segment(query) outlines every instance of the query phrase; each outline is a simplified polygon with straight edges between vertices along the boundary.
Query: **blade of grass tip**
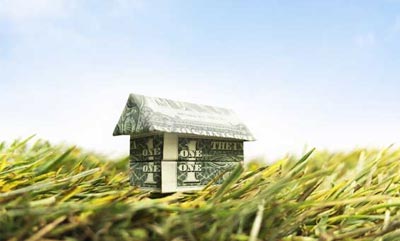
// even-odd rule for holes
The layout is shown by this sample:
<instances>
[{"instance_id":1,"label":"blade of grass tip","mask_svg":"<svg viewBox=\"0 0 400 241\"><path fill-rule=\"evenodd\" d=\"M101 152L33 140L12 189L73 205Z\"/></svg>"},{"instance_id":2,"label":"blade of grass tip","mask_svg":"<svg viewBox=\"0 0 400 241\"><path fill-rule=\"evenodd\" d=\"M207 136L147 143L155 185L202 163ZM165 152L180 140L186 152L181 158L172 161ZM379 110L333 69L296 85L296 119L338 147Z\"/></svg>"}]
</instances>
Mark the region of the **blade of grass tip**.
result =
<instances>
[{"instance_id":1,"label":"blade of grass tip","mask_svg":"<svg viewBox=\"0 0 400 241\"><path fill-rule=\"evenodd\" d=\"M37 135L35 134L34 134L30 136L24 140L18 143L15 143L15 145L9 148L8 152L12 152L19 148L20 147L24 145L28 142Z\"/></svg>"},{"instance_id":2,"label":"blade of grass tip","mask_svg":"<svg viewBox=\"0 0 400 241\"><path fill-rule=\"evenodd\" d=\"M215 182L221 178L228 172L229 172L229 170L225 170L225 171L220 173L220 174L215 177L210 181L208 183L203 189L204 190L208 189L210 187L215 184Z\"/></svg>"},{"instance_id":3,"label":"blade of grass tip","mask_svg":"<svg viewBox=\"0 0 400 241\"><path fill-rule=\"evenodd\" d=\"M257 241L259 232L261 227L264 211L265 200L262 200L258 207L257 213L252 226L252 229L251 229L249 241Z\"/></svg>"},{"instance_id":4,"label":"blade of grass tip","mask_svg":"<svg viewBox=\"0 0 400 241\"><path fill-rule=\"evenodd\" d=\"M312 149L307 153L299 160L295 163L295 164L291 169L291 170L293 173L297 173L298 170L296 169L300 169L298 168L302 166L300 165L303 164L307 159L308 161L308 159L315 150L315 148Z\"/></svg>"},{"instance_id":5,"label":"blade of grass tip","mask_svg":"<svg viewBox=\"0 0 400 241\"><path fill-rule=\"evenodd\" d=\"M40 175L47 172L49 170L54 167L60 162L66 158L75 148L75 146L70 148L66 151L59 157L58 158L51 161L50 161L41 168L38 168L36 171L36 175Z\"/></svg>"},{"instance_id":6,"label":"blade of grass tip","mask_svg":"<svg viewBox=\"0 0 400 241\"><path fill-rule=\"evenodd\" d=\"M253 179L253 181L245 183L242 185L241 185L240 189L236 190L232 192L223 199L223 200L234 199L240 198L240 196L244 194L249 190L252 188L256 187L263 180L261 176L257 176L259 177Z\"/></svg>"},{"instance_id":7,"label":"blade of grass tip","mask_svg":"<svg viewBox=\"0 0 400 241\"><path fill-rule=\"evenodd\" d=\"M390 179L389 183L382 192L382 194L386 194L389 188L392 184L393 183L393 179L394 178Z\"/></svg>"},{"instance_id":8,"label":"blade of grass tip","mask_svg":"<svg viewBox=\"0 0 400 241\"><path fill-rule=\"evenodd\" d=\"M242 166L243 165L238 165L233 171L229 177L224 181L212 200L215 201L220 198L233 183L239 178L242 173L244 169Z\"/></svg>"},{"instance_id":9,"label":"blade of grass tip","mask_svg":"<svg viewBox=\"0 0 400 241\"><path fill-rule=\"evenodd\" d=\"M0 165L0 175L2 175L7 174L12 172L13 173L17 173L19 171L25 171L25 172L29 169L35 166L42 161L46 159L44 158L39 158L41 159L37 159L37 160L25 165L18 166L14 168L9 169L5 171L1 171L2 169Z\"/></svg>"},{"instance_id":10,"label":"blade of grass tip","mask_svg":"<svg viewBox=\"0 0 400 241\"><path fill-rule=\"evenodd\" d=\"M5 142L4 141L0 143L0 151L2 151L5 147Z\"/></svg>"},{"instance_id":11,"label":"blade of grass tip","mask_svg":"<svg viewBox=\"0 0 400 241\"><path fill-rule=\"evenodd\" d=\"M390 209L386 209L384 219L382 230L385 231L388 229L390 223L390 219L391 215ZM388 200L389 205L391 202L391 200Z\"/></svg>"},{"instance_id":12,"label":"blade of grass tip","mask_svg":"<svg viewBox=\"0 0 400 241\"><path fill-rule=\"evenodd\" d=\"M305 191L303 193L296 201L299 202L305 201L323 182L323 180L319 181L317 180L313 182L305 189Z\"/></svg>"},{"instance_id":13,"label":"blade of grass tip","mask_svg":"<svg viewBox=\"0 0 400 241\"><path fill-rule=\"evenodd\" d=\"M37 192L38 191L49 188L53 188L64 184L67 182L74 181L80 179L80 178L88 176L100 171L100 168L95 168L80 173L73 176L66 177L55 181L51 181L47 182L39 183L28 186L18 189L14 190L4 193L0 193L0 198L6 198L10 196L17 195L33 191Z\"/></svg>"}]
</instances>

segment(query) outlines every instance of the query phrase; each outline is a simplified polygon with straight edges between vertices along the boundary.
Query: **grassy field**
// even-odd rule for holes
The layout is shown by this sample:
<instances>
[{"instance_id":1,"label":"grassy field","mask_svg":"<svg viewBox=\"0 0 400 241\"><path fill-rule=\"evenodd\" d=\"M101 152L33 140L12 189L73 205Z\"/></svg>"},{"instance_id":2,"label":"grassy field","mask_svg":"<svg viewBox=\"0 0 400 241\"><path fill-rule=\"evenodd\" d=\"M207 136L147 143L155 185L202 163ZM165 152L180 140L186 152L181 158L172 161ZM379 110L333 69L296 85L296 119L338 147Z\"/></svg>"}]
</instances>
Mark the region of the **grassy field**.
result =
<instances>
[{"instance_id":1,"label":"grassy field","mask_svg":"<svg viewBox=\"0 0 400 241\"><path fill-rule=\"evenodd\" d=\"M306 241L317 240L323 241L338 240L400 240L400 150L358 150L348 153L309 152L302 158L287 157L267 167L252 162L244 169L236 169L230 179L221 186L212 186L195 193L177 193L162 197L140 191L129 186L127 172L127 159L113 160L72 147L54 146L43 140L22 140L7 144L0 144L0 240L182 240L302 240Z\"/></svg>"}]
</instances>

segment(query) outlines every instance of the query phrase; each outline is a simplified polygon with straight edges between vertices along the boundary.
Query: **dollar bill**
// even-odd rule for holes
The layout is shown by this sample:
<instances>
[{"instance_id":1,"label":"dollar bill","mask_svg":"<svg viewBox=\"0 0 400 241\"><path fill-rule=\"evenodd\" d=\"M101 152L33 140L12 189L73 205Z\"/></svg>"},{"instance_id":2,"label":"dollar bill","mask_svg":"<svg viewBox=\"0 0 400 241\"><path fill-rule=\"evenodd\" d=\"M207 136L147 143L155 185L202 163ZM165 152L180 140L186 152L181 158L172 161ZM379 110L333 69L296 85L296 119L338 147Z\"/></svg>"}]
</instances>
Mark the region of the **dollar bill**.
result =
<instances>
[{"instance_id":1,"label":"dollar bill","mask_svg":"<svg viewBox=\"0 0 400 241\"><path fill-rule=\"evenodd\" d=\"M215 184L220 184L230 175L232 170L238 165L242 164L239 162L209 162L205 161L197 162L190 162L178 161L177 164L177 187L202 187L212 181Z\"/></svg>"},{"instance_id":2,"label":"dollar bill","mask_svg":"<svg viewBox=\"0 0 400 241\"><path fill-rule=\"evenodd\" d=\"M178 161L194 161L229 162L239 162L243 161L243 141L229 140L212 139L192 138L178 138Z\"/></svg>"},{"instance_id":3,"label":"dollar bill","mask_svg":"<svg viewBox=\"0 0 400 241\"><path fill-rule=\"evenodd\" d=\"M127 103L117 125L113 133L115 135L125 135L140 134L152 132L159 132L198 135L204 136L226 138L242 140L254 140L254 138L248 129L238 118L232 110L223 108L177 101L161 98L141 96L143 95L130 94Z\"/></svg>"},{"instance_id":4,"label":"dollar bill","mask_svg":"<svg viewBox=\"0 0 400 241\"><path fill-rule=\"evenodd\" d=\"M131 185L143 188L150 188L153 190L160 190L161 188L161 162L156 162L143 161L139 162L131 162L130 165L130 181Z\"/></svg>"},{"instance_id":5,"label":"dollar bill","mask_svg":"<svg viewBox=\"0 0 400 241\"><path fill-rule=\"evenodd\" d=\"M131 162L144 161L161 161L163 157L163 135L159 134L161 135L156 135L144 137L137 138L131 137L130 142L130 158Z\"/></svg>"}]
</instances>

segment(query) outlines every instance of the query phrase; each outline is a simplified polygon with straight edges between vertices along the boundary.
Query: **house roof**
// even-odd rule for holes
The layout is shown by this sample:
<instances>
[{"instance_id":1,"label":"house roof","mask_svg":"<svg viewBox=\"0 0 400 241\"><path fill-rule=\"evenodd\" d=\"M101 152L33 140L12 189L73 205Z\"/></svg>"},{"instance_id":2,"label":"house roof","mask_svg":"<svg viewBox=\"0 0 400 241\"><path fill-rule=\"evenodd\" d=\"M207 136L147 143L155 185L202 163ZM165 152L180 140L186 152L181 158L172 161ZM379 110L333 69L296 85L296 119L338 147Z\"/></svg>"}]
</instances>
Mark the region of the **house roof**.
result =
<instances>
[{"instance_id":1,"label":"house roof","mask_svg":"<svg viewBox=\"0 0 400 241\"><path fill-rule=\"evenodd\" d=\"M162 98L150 97L134 94L130 94L126 105L120 118L118 123L115 128L113 135L136 135L156 132L186 134L243 140L254 140L253 136L248 129L238 118L232 110L223 108L171 100Z\"/></svg>"}]
</instances>

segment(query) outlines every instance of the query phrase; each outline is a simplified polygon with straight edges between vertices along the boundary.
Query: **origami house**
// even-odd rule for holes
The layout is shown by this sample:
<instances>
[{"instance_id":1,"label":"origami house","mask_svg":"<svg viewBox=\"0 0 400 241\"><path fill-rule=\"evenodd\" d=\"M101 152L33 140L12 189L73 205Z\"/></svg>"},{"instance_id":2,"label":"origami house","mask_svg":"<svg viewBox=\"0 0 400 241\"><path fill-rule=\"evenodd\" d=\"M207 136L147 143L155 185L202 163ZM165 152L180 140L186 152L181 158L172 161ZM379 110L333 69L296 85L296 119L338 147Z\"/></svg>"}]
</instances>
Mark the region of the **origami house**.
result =
<instances>
[{"instance_id":1,"label":"origami house","mask_svg":"<svg viewBox=\"0 0 400 241\"><path fill-rule=\"evenodd\" d=\"M216 107L170 100L162 98L148 97L134 94L130 94L128 101L115 129L113 135L130 135L130 181L132 185L145 189L163 193L182 191L199 190L212 181L216 184L221 183L237 165L243 165L243 142L254 140L254 138L247 128L236 116L232 110Z\"/></svg>"}]
</instances>

